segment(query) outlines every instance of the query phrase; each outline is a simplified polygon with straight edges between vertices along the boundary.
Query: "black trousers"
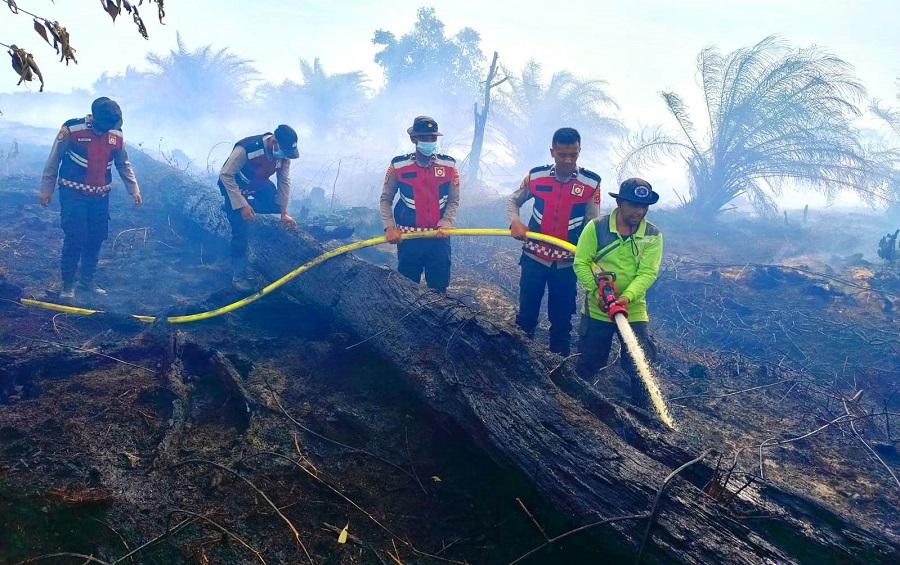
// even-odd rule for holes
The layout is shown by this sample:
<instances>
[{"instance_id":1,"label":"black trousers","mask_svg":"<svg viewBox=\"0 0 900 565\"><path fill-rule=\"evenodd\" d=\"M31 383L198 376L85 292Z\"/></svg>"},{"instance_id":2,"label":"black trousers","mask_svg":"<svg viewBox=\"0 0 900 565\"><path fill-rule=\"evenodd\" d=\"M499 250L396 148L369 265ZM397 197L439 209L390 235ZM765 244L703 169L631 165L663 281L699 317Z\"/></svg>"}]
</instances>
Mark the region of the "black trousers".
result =
<instances>
[{"instance_id":1,"label":"black trousers","mask_svg":"<svg viewBox=\"0 0 900 565\"><path fill-rule=\"evenodd\" d=\"M548 318L550 322L550 350L567 356L570 351L570 337L572 326L571 319L576 310L576 300L577 290L575 273L571 266L558 268L556 264L547 266L523 254L520 259L521 273L519 295L519 311L516 318L517 325L532 336L537 325L542 301L546 287L548 298Z\"/></svg>"},{"instance_id":2,"label":"black trousers","mask_svg":"<svg viewBox=\"0 0 900 565\"><path fill-rule=\"evenodd\" d=\"M63 288L73 288L80 262L80 284L84 286L92 285L103 241L108 237L109 215L109 194L102 196L91 195L75 189L59 186L59 195L61 210L60 223L65 236L61 256L61 275Z\"/></svg>"},{"instance_id":3,"label":"black trousers","mask_svg":"<svg viewBox=\"0 0 900 565\"><path fill-rule=\"evenodd\" d=\"M233 209L225 188L220 180L218 186L225 200L224 206L227 218L231 227L232 235L230 247L230 254L233 259L245 259L248 251L248 234L249 230L248 223L241 215L240 210ZM267 214L280 213L281 209L276 200L276 187L272 181L267 180L257 185L247 200L250 205L256 213Z\"/></svg>"},{"instance_id":4,"label":"black trousers","mask_svg":"<svg viewBox=\"0 0 900 565\"><path fill-rule=\"evenodd\" d=\"M423 273L428 287L444 293L449 285L451 264L451 246L449 238L434 238L432 239L419 239L401 240L397 247L398 263L398 272L418 284Z\"/></svg>"},{"instance_id":5,"label":"black trousers","mask_svg":"<svg viewBox=\"0 0 900 565\"><path fill-rule=\"evenodd\" d=\"M576 369L580 376L587 380L592 380L598 371L607 365L614 335L618 334L617 326L613 323L594 319L587 316L582 316L579 328L578 350L579 356ZM630 379L632 401L636 404L646 406L648 398L646 391L639 377L635 363L626 349L619 335L621 349L620 366ZM631 322L630 325L647 357L648 364L653 364L657 356L656 347L650 334L648 322Z\"/></svg>"}]
</instances>

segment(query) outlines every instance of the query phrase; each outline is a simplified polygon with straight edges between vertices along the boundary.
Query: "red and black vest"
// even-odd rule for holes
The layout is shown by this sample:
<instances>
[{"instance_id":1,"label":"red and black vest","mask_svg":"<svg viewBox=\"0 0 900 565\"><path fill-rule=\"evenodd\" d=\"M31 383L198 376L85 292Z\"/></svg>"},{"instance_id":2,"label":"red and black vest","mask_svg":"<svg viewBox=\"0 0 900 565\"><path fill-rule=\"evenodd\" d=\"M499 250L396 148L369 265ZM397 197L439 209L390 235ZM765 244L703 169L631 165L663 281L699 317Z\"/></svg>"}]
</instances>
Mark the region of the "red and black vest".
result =
<instances>
[{"instance_id":1,"label":"red and black vest","mask_svg":"<svg viewBox=\"0 0 900 565\"><path fill-rule=\"evenodd\" d=\"M533 212L528 225L529 231L540 232L576 244L585 224L585 216L588 204L595 198L599 201L598 187L601 177L592 171L579 167L568 180L561 181L556 178L555 168L551 164L531 169L530 173L529 191L534 200ZM568 251L546 243L528 240L523 249L542 259L549 261L569 260L574 256Z\"/></svg>"},{"instance_id":2,"label":"red and black vest","mask_svg":"<svg viewBox=\"0 0 900 565\"><path fill-rule=\"evenodd\" d=\"M459 182L455 159L446 155L436 154L430 166L422 167L416 163L415 153L394 157L391 162L398 188L399 198L394 208L394 220L401 231L412 231L436 228L445 211L452 183Z\"/></svg>"},{"instance_id":3,"label":"red and black vest","mask_svg":"<svg viewBox=\"0 0 900 565\"><path fill-rule=\"evenodd\" d=\"M110 191L112 180L112 170L116 152L124 149L124 139L121 130L112 130L102 133L98 133L91 129L91 122L86 118L68 120L64 125L64 129L59 133L60 148L66 150L62 156L58 179L60 185L94 195L104 196Z\"/></svg>"},{"instance_id":4,"label":"red and black vest","mask_svg":"<svg viewBox=\"0 0 900 565\"><path fill-rule=\"evenodd\" d=\"M272 137L272 133L267 133L248 137L236 142L235 147L243 147L247 154L247 161L240 171L235 175L235 180L242 191L253 192L260 188L283 164L283 160L274 158L267 154L266 145L267 140Z\"/></svg>"}]
</instances>

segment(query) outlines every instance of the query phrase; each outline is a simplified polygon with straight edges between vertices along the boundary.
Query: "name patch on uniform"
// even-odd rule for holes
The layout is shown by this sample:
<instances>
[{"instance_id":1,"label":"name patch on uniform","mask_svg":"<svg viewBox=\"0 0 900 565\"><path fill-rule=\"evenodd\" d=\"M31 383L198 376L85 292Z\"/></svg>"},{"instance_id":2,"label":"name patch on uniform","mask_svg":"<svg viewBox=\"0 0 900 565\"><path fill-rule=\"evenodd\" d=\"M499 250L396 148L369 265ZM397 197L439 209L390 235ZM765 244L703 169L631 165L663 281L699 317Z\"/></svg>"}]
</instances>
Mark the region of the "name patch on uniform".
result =
<instances>
[{"instance_id":1,"label":"name patch on uniform","mask_svg":"<svg viewBox=\"0 0 900 565\"><path fill-rule=\"evenodd\" d=\"M584 186L579 184L576 184L572 187L571 194L577 197L579 197L583 196L585 188Z\"/></svg>"},{"instance_id":2,"label":"name patch on uniform","mask_svg":"<svg viewBox=\"0 0 900 565\"><path fill-rule=\"evenodd\" d=\"M77 141L80 142L90 142L91 140L91 138L77 138Z\"/></svg>"},{"instance_id":3,"label":"name patch on uniform","mask_svg":"<svg viewBox=\"0 0 900 565\"><path fill-rule=\"evenodd\" d=\"M111 134L108 138L108 143L111 145L116 145L116 137L112 135Z\"/></svg>"},{"instance_id":4,"label":"name patch on uniform","mask_svg":"<svg viewBox=\"0 0 900 565\"><path fill-rule=\"evenodd\" d=\"M443 167L435 167L435 176L438 177L445 177L445 168Z\"/></svg>"}]
</instances>

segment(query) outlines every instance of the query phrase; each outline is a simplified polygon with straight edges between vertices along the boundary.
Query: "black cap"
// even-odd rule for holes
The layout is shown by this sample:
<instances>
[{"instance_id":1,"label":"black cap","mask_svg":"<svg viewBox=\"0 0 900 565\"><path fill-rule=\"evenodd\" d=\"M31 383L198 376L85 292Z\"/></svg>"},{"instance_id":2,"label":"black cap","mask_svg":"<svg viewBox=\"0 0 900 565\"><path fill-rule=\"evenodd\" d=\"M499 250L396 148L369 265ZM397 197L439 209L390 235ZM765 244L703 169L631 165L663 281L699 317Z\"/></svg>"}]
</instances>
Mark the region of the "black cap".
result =
<instances>
[{"instance_id":1,"label":"black cap","mask_svg":"<svg viewBox=\"0 0 900 565\"><path fill-rule=\"evenodd\" d=\"M119 130L122 126L123 122L121 109L116 102L106 97L100 97L92 102L91 110L93 121L92 123L94 128L100 131Z\"/></svg>"},{"instance_id":2,"label":"black cap","mask_svg":"<svg viewBox=\"0 0 900 565\"><path fill-rule=\"evenodd\" d=\"M407 131L410 136L431 135L441 136L443 134L439 132L438 125L434 119L428 116L419 116L414 119L412 127L408 128Z\"/></svg>"},{"instance_id":3,"label":"black cap","mask_svg":"<svg viewBox=\"0 0 900 565\"><path fill-rule=\"evenodd\" d=\"M288 159L295 159L299 157L298 142L298 135L294 129L287 125L281 124L274 130L274 136L278 144L280 149Z\"/></svg>"},{"instance_id":4,"label":"black cap","mask_svg":"<svg viewBox=\"0 0 900 565\"><path fill-rule=\"evenodd\" d=\"M636 204L649 206L656 203L659 199L659 194L653 191L650 183L643 179L634 177L627 179L621 183L618 194L610 192L609 195L615 198L625 200Z\"/></svg>"}]
</instances>

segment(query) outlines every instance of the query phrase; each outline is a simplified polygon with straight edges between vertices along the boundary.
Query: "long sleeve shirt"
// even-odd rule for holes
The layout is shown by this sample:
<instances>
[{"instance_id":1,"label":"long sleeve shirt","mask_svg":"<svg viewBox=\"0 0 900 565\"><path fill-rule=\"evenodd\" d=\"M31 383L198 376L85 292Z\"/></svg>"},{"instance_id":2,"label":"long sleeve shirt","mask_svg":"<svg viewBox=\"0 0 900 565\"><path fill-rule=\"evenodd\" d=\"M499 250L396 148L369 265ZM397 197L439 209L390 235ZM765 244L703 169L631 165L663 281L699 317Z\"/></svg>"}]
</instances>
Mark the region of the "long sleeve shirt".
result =
<instances>
[{"instance_id":1,"label":"long sleeve shirt","mask_svg":"<svg viewBox=\"0 0 900 565\"><path fill-rule=\"evenodd\" d=\"M245 207L248 203L237 182L235 177L243 168L248 160L247 152L243 147L237 146L233 150L220 171L219 178L226 190L232 209L236 210ZM291 190L290 159L281 159L281 164L276 170L276 200L282 212L286 212L290 201Z\"/></svg>"},{"instance_id":2,"label":"long sleeve shirt","mask_svg":"<svg viewBox=\"0 0 900 565\"><path fill-rule=\"evenodd\" d=\"M69 127L63 126L53 144L42 174L40 193L43 197L52 195L57 185L60 166L63 157L68 149L69 137ZM114 164L119 175L128 193L132 195L140 194L140 188L131 163L128 158L127 149L123 148L113 152Z\"/></svg>"},{"instance_id":3,"label":"long sleeve shirt","mask_svg":"<svg viewBox=\"0 0 900 565\"><path fill-rule=\"evenodd\" d=\"M385 229L396 227L393 211L394 200L398 191L398 186L396 174L393 165L389 165L385 175L383 190L380 197L380 212L383 224ZM459 208L460 190L460 180L458 171L454 166L452 174L447 203L442 216L437 225L440 228L450 228L454 227ZM436 157L432 156L425 163L419 162L417 156L417 164L423 168L432 166Z\"/></svg>"},{"instance_id":4,"label":"long sleeve shirt","mask_svg":"<svg viewBox=\"0 0 900 565\"><path fill-rule=\"evenodd\" d=\"M595 264L600 271L613 272L616 276L614 284L618 295L629 298L627 310L629 321L648 321L646 293L658 277L663 251L663 236L657 227L643 219L633 235L623 237L618 231L616 225L617 209L609 215L587 224L578 241L574 262L574 270L578 280L588 293L587 313L591 318L609 322L609 316L600 309L597 300L598 288L593 269Z\"/></svg>"}]
</instances>

